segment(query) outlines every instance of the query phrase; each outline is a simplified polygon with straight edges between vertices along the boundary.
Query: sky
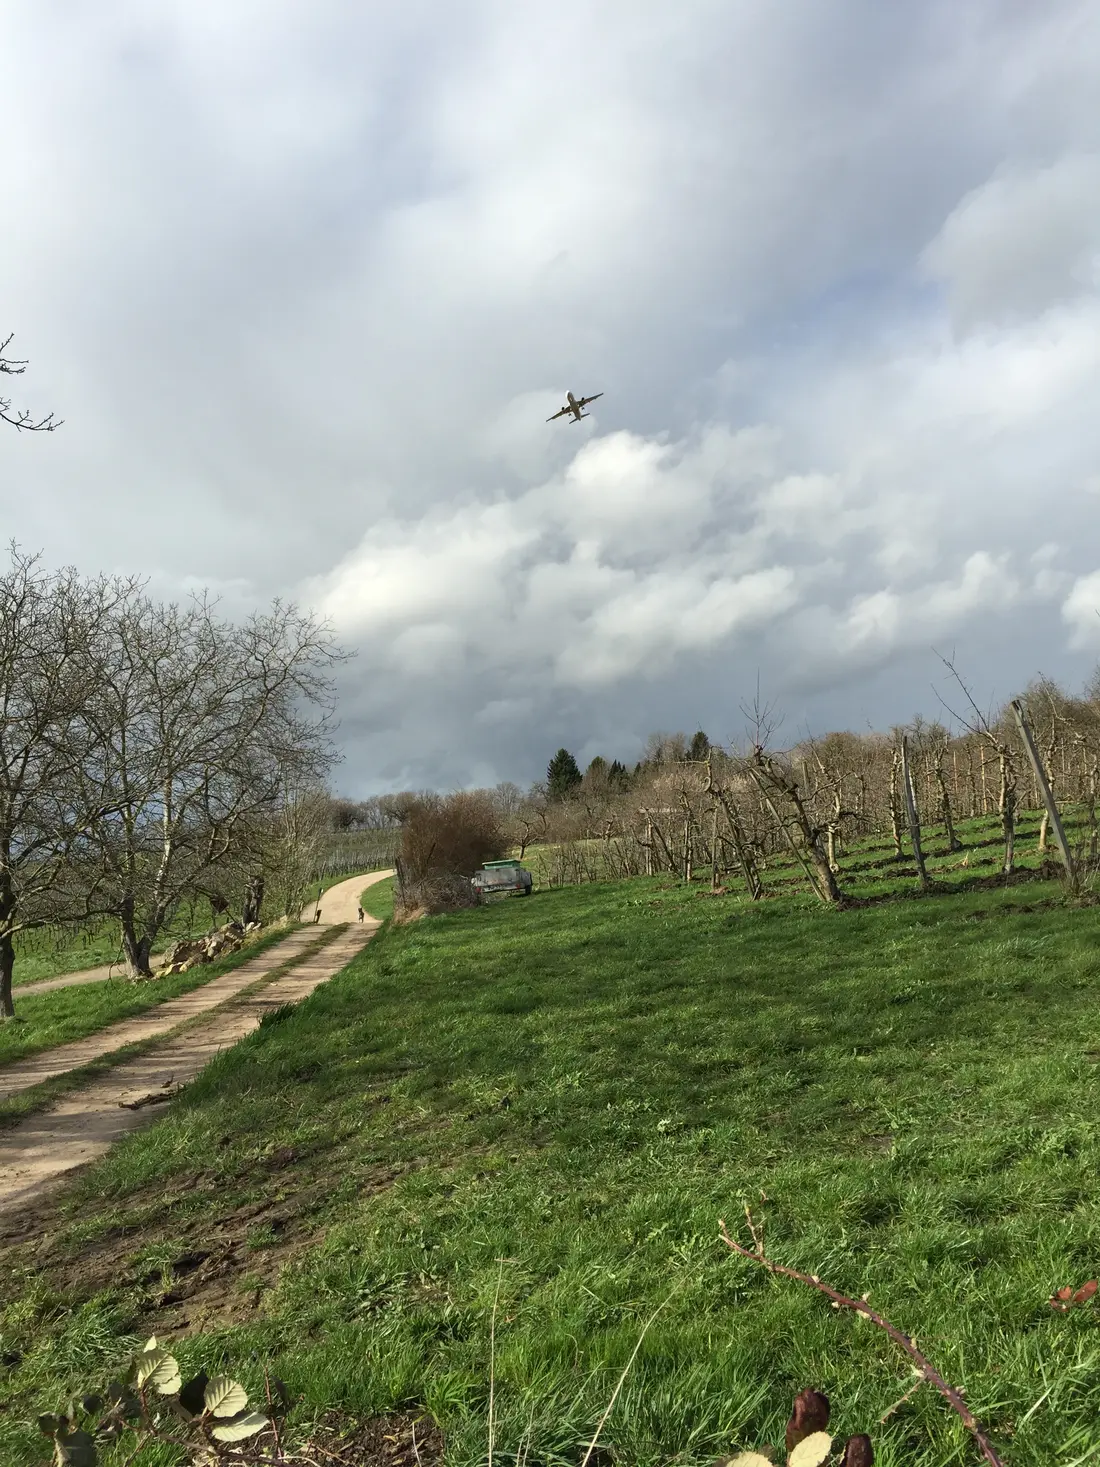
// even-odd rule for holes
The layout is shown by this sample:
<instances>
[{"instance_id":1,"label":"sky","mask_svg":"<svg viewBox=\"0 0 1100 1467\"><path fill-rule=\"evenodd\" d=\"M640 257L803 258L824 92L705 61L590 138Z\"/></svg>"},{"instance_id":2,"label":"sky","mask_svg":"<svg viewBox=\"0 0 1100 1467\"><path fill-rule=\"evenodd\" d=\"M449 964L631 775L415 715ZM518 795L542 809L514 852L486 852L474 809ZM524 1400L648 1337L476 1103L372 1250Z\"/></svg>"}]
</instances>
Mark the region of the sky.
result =
<instances>
[{"instance_id":1,"label":"sky","mask_svg":"<svg viewBox=\"0 0 1100 1467\"><path fill-rule=\"evenodd\" d=\"M927 0L911 7L872 0L611 0L578 10L500 0L235 0L7 1L0 71L7 121L0 170L0 332L31 365L12 385L17 406L65 419L56 434L0 433L0 530L53 565L144 574L166 600L209 586L234 617L279 596L316 608L355 657L341 669L338 789L349 795L539 779L556 748L632 760L651 731L704 728L715 742L740 737L756 687L783 714L779 743L835 728L885 728L953 701L939 654L952 655L983 706L1014 696L1040 671L1078 688L1100 660L1100 13L1094 0ZM603 394L584 422L545 421L570 391Z\"/></svg>"}]
</instances>

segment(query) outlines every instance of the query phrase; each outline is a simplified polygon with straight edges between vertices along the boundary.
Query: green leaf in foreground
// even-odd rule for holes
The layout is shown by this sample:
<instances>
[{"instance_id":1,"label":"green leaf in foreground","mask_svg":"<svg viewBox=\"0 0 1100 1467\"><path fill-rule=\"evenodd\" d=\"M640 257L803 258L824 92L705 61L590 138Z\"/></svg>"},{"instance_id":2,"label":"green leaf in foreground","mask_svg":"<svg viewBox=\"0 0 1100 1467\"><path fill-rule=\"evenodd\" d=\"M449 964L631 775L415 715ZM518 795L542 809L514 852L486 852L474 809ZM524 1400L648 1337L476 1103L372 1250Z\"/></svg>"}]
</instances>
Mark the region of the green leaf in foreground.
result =
<instances>
[{"instance_id":1,"label":"green leaf in foreground","mask_svg":"<svg viewBox=\"0 0 1100 1467\"><path fill-rule=\"evenodd\" d=\"M212 1434L215 1439L228 1443L243 1440L254 1435L268 1425L268 1418L260 1412L252 1412L247 1415L213 1428Z\"/></svg>"},{"instance_id":2,"label":"green leaf in foreground","mask_svg":"<svg viewBox=\"0 0 1100 1467\"><path fill-rule=\"evenodd\" d=\"M206 1410L217 1417L231 1417L243 1410L247 1404L247 1392L239 1383L226 1376L218 1376L211 1380L204 1390L204 1402Z\"/></svg>"}]
</instances>

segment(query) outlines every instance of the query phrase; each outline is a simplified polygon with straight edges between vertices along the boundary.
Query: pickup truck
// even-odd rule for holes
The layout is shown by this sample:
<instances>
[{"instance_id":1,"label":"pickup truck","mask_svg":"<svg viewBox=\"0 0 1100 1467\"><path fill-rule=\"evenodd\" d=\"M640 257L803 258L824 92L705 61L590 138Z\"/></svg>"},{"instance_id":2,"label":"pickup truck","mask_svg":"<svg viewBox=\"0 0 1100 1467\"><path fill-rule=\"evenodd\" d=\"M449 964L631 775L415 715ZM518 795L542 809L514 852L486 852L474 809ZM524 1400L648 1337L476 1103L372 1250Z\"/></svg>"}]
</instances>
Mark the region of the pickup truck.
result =
<instances>
[{"instance_id":1,"label":"pickup truck","mask_svg":"<svg viewBox=\"0 0 1100 1467\"><path fill-rule=\"evenodd\" d=\"M483 902L491 896L529 895L532 889L533 881L532 872L522 867L519 860L486 861L483 867L476 871L471 879L473 887L478 894L479 900Z\"/></svg>"}]
</instances>

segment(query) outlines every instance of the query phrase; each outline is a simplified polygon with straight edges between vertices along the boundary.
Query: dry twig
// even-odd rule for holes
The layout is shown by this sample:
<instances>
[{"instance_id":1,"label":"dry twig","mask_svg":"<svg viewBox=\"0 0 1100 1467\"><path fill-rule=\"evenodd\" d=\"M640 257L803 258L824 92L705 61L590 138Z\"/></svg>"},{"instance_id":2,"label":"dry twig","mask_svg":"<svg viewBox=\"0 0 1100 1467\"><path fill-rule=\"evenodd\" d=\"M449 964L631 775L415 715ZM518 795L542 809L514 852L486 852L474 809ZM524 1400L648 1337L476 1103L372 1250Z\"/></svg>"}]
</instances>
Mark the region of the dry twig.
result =
<instances>
[{"instance_id":1,"label":"dry twig","mask_svg":"<svg viewBox=\"0 0 1100 1467\"><path fill-rule=\"evenodd\" d=\"M774 1275L782 1275L804 1284L825 1295L838 1307L849 1309L868 1319L886 1332L911 1359L925 1382L933 1386L950 1404L974 1438L989 1467L1005 1467L959 1390L949 1385L908 1336L872 1308L865 1299L856 1300L837 1291L816 1276L806 1274L777 1263L767 1257L763 1251L762 1230L753 1220L747 1204L745 1210L754 1244L752 1249L746 1248L731 1236L723 1219L719 1223L721 1239L731 1250L765 1268Z\"/></svg>"}]
</instances>

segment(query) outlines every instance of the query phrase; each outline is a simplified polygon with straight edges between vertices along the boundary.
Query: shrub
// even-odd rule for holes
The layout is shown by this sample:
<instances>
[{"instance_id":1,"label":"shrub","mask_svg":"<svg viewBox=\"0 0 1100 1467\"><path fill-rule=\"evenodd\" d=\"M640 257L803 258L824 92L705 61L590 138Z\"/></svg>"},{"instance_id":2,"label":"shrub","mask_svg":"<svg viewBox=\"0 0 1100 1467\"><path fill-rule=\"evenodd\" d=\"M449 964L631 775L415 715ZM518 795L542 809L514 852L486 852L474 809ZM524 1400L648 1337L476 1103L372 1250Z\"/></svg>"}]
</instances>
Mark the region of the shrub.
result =
<instances>
[{"instance_id":1,"label":"shrub","mask_svg":"<svg viewBox=\"0 0 1100 1467\"><path fill-rule=\"evenodd\" d=\"M508 844L499 813L487 793L479 792L458 792L445 797L425 795L409 801L403 814L395 909L395 915L406 920L415 907L428 912L451 910L476 905L476 895L468 879L484 861L504 857Z\"/></svg>"}]
</instances>

